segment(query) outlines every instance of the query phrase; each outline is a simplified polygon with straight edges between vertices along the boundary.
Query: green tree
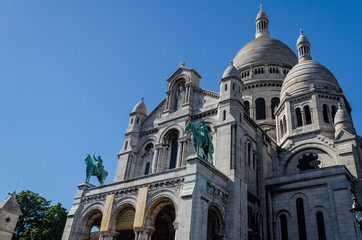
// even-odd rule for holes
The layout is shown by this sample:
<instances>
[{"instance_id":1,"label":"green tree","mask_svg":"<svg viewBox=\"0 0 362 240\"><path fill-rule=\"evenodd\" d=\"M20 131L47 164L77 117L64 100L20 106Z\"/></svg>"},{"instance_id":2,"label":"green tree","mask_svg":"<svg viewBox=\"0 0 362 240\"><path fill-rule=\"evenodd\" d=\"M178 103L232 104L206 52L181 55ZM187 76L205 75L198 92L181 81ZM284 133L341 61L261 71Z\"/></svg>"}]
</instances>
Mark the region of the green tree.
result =
<instances>
[{"instance_id":1,"label":"green tree","mask_svg":"<svg viewBox=\"0 0 362 240\"><path fill-rule=\"evenodd\" d=\"M22 213L18 220L12 240L59 240L61 239L67 216L66 209L62 207L60 203L59 203L51 207L51 201L47 200L38 194L28 190L20 192L17 196L17 200L21 209Z\"/></svg>"}]
</instances>

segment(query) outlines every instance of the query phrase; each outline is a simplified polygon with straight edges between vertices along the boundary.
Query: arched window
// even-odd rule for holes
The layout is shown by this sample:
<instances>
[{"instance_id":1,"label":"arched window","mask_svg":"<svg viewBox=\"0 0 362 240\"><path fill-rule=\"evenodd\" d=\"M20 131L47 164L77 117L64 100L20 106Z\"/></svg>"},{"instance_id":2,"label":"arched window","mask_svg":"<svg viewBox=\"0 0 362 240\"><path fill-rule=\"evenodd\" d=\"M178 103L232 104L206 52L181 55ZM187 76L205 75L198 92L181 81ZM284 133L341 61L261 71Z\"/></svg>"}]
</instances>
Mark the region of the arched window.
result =
<instances>
[{"instance_id":1,"label":"arched window","mask_svg":"<svg viewBox=\"0 0 362 240\"><path fill-rule=\"evenodd\" d=\"M171 144L171 157L170 162L169 169L172 169L176 167L177 156L178 150L178 137L176 137L172 139Z\"/></svg>"},{"instance_id":2,"label":"arched window","mask_svg":"<svg viewBox=\"0 0 362 240\"><path fill-rule=\"evenodd\" d=\"M295 111L296 117L297 127L302 126L303 122L302 124L302 117L300 108L296 108Z\"/></svg>"},{"instance_id":3,"label":"arched window","mask_svg":"<svg viewBox=\"0 0 362 240\"><path fill-rule=\"evenodd\" d=\"M284 131L283 120L280 120L280 126L279 124L280 130L280 136L283 137L284 133Z\"/></svg>"},{"instance_id":4,"label":"arched window","mask_svg":"<svg viewBox=\"0 0 362 240\"><path fill-rule=\"evenodd\" d=\"M280 215L280 224L281 230L280 228L281 232L281 240L288 240L288 231L287 220L287 216L285 214L281 214L283 215Z\"/></svg>"},{"instance_id":5,"label":"arched window","mask_svg":"<svg viewBox=\"0 0 362 240\"><path fill-rule=\"evenodd\" d=\"M154 150L153 150L154 148L152 143L149 143L145 148L145 153L144 155L143 162L146 163L144 174L146 175L150 173L150 162L152 162L153 158Z\"/></svg>"},{"instance_id":6,"label":"arched window","mask_svg":"<svg viewBox=\"0 0 362 240\"><path fill-rule=\"evenodd\" d=\"M246 115L250 116L250 105L249 101L244 101L244 111L248 114Z\"/></svg>"},{"instance_id":7,"label":"arched window","mask_svg":"<svg viewBox=\"0 0 362 240\"><path fill-rule=\"evenodd\" d=\"M318 231L318 236L319 240L326 240L326 235L324 221L323 213L320 211L319 210L316 214L317 225Z\"/></svg>"},{"instance_id":8,"label":"arched window","mask_svg":"<svg viewBox=\"0 0 362 240\"><path fill-rule=\"evenodd\" d=\"M297 198L296 201L297 219L298 224L298 228L299 240L307 240L306 227L305 219L304 206L303 199L301 198Z\"/></svg>"},{"instance_id":9,"label":"arched window","mask_svg":"<svg viewBox=\"0 0 362 240\"><path fill-rule=\"evenodd\" d=\"M266 113L265 104L265 100L263 98L259 98L255 101L256 105L256 120L259 120L266 119Z\"/></svg>"},{"instance_id":10,"label":"arched window","mask_svg":"<svg viewBox=\"0 0 362 240\"><path fill-rule=\"evenodd\" d=\"M280 99L276 97L274 97L273 99L272 97L271 104L271 109L272 115L272 119L275 119L275 109L278 105L280 103Z\"/></svg>"},{"instance_id":11,"label":"arched window","mask_svg":"<svg viewBox=\"0 0 362 240\"><path fill-rule=\"evenodd\" d=\"M150 163L149 161L146 165L144 175L148 175L150 170Z\"/></svg>"},{"instance_id":12,"label":"arched window","mask_svg":"<svg viewBox=\"0 0 362 240\"><path fill-rule=\"evenodd\" d=\"M307 105L305 106L304 107L305 119L305 123L307 124L311 124L311 114L310 109L308 105Z\"/></svg>"},{"instance_id":13,"label":"arched window","mask_svg":"<svg viewBox=\"0 0 362 240\"><path fill-rule=\"evenodd\" d=\"M337 108L334 104L331 109L332 109L331 113L332 117L332 123L334 123L334 118L337 111Z\"/></svg>"},{"instance_id":14,"label":"arched window","mask_svg":"<svg viewBox=\"0 0 362 240\"><path fill-rule=\"evenodd\" d=\"M323 107L323 115L324 121L325 123L329 123L329 109L328 105L324 104Z\"/></svg>"}]
</instances>

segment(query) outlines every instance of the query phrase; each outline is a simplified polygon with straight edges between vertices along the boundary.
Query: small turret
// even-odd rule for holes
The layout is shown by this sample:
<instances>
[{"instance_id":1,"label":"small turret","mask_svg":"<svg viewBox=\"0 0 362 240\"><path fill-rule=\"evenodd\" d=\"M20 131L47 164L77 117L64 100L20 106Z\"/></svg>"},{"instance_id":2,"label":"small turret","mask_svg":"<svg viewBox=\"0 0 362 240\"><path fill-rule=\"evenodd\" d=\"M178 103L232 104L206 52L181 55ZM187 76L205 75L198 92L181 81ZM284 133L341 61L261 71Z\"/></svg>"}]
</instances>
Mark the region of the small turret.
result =
<instances>
[{"instance_id":1,"label":"small turret","mask_svg":"<svg viewBox=\"0 0 362 240\"><path fill-rule=\"evenodd\" d=\"M129 129L130 128L139 127L142 121L147 115L147 108L144 102L144 98L142 97L140 102L136 104L133 110L130 115Z\"/></svg>"},{"instance_id":2,"label":"small turret","mask_svg":"<svg viewBox=\"0 0 362 240\"><path fill-rule=\"evenodd\" d=\"M258 13L255 21L256 27L256 31L255 38L264 37L269 37L269 35L268 26L269 22L267 14L263 11L263 6L261 3L259 13Z\"/></svg>"},{"instance_id":3,"label":"small turret","mask_svg":"<svg viewBox=\"0 0 362 240\"><path fill-rule=\"evenodd\" d=\"M220 98L219 100L220 102L231 99L242 101L241 96L242 86L243 84L240 78L240 75L238 71L234 66L232 60L229 67L225 70L225 71L219 83L220 87Z\"/></svg>"},{"instance_id":4,"label":"small turret","mask_svg":"<svg viewBox=\"0 0 362 240\"><path fill-rule=\"evenodd\" d=\"M300 35L297 41L297 45L296 46L298 51L299 61L300 62L306 60L311 60L312 58L310 54L310 43L307 37L303 35L303 31L301 28L300 33Z\"/></svg>"},{"instance_id":5,"label":"small turret","mask_svg":"<svg viewBox=\"0 0 362 240\"><path fill-rule=\"evenodd\" d=\"M338 104L338 109L336 113L334 118L335 134L335 138L337 138L343 130L349 132L350 134L354 134L355 133L352 121L350 117L343 108L342 108L340 104Z\"/></svg>"},{"instance_id":6,"label":"small turret","mask_svg":"<svg viewBox=\"0 0 362 240\"><path fill-rule=\"evenodd\" d=\"M220 87L220 96L219 101L220 113L222 109L222 115L220 115L223 120L225 120L228 114L234 115L235 119L237 114L230 108L231 105L240 104L240 108L242 105L242 99L241 95L243 84L238 71L234 66L232 60L229 67L225 71L219 83Z\"/></svg>"}]
</instances>

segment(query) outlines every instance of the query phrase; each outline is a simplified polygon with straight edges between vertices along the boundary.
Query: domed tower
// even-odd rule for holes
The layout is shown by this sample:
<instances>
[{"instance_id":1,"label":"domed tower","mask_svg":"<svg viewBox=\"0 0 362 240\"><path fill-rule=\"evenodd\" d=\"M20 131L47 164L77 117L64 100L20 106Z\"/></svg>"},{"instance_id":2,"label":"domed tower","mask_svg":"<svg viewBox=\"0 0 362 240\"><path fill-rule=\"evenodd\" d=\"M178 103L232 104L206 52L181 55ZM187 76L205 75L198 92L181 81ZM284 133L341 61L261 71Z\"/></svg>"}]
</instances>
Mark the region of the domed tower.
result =
<instances>
[{"instance_id":1,"label":"domed tower","mask_svg":"<svg viewBox=\"0 0 362 240\"><path fill-rule=\"evenodd\" d=\"M144 102L144 98L142 97L140 102L136 104L133 110L130 114L130 118L128 126L125 134L123 146L118 155L118 159L119 159L117 168L116 172L115 181L118 181L128 179L132 174L133 169L132 166L137 156L140 138L141 125L143 121L147 115L147 108Z\"/></svg>"},{"instance_id":2,"label":"domed tower","mask_svg":"<svg viewBox=\"0 0 362 240\"><path fill-rule=\"evenodd\" d=\"M228 116L232 116L233 119L241 119L241 114L243 111L242 104L242 100L241 96L243 84L240 78L239 72L234 66L232 60L230 65L225 71L219 83L220 87L219 110L219 121L223 121L227 120Z\"/></svg>"},{"instance_id":3,"label":"domed tower","mask_svg":"<svg viewBox=\"0 0 362 240\"><path fill-rule=\"evenodd\" d=\"M352 121L350 115L350 107L336 79L330 71L324 66L317 62L313 61L310 52L310 42L301 29L300 35L297 41L297 47L299 58L299 63L292 68L286 77L283 83L280 94L280 104L276 110L277 134L277 141L278 145L287 150L288 154L295 151L303 152L308 150L312 155L318 155L319 162L323 165L314 167L318 168L324 166L343 164L347 166L352 174L355 175L360 171L360 165L355 163L353 149L352 145L357 146L356 137ZM348 148L348 150L345 145L346 141L351 141ZM341 134L348 138L340 141ZM341 150L342 148L343 154L341 155Z\"/></svg>"},{"instance_id":4,"label":"domed tower","mask_svg":"<svg viewBox=\"0 0 362 240\"><path fill-rule=\"evenodd\" d=\"M142 120L147 116L147 108L144 102L144 98L142 97L140 102L136 104L133 110L130 114L130 119L128 127L126 133L128 132L139 131Z\"/></svg>"},{"instance_id":5,"label":"domed tower","mask_svg":"<svg viewBox=\"0 0 362 240\"><path fill-rule=\"evenodd\" d=\"M234 59L234 65L237 69L243 82L243 92L242 97L245 108L245 112L259 124L263 129L267 129L272 137L276 138L275 131L275 116L274 109L280 102L279 97L282 84L285 77L289 71L298 61L297 57L290 48L280 41L269 36L269 20L261 5L255 21L256 27L255 39L245 45L236 55Z\"/></svg>"}]
</instances>

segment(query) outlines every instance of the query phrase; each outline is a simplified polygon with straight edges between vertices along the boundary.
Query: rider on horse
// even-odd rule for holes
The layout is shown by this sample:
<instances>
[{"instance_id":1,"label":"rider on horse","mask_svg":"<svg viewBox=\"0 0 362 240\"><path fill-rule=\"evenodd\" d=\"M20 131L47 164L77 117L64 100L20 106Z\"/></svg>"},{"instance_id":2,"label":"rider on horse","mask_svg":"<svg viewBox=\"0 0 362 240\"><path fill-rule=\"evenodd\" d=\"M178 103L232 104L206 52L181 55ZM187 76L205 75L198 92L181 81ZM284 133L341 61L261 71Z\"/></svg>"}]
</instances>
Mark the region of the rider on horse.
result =
<instances>
[{"instance_id":1,"label":"rider on horse","mask_svg":"<svg viewBox=\"0 0 362 240\"><path fill-rule=\"evenodd\" d=\"M202 121L200 127L196 125L195 126L198 130L201 135L203 136L205 143L205 145L209 145L209 130L204 121Z\"/></svg>"}]
</instances>

